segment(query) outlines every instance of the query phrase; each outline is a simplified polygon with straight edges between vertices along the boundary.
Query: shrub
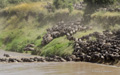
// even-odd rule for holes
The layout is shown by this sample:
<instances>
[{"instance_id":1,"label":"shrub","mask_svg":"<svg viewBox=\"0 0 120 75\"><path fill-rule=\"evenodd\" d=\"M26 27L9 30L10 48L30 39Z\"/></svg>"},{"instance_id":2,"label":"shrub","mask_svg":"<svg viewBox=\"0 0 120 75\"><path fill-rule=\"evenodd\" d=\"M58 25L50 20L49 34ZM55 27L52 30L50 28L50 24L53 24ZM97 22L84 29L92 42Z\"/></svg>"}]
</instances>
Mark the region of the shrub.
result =
<instances>
[{"instance_id":1,"label":"shrub","mask_svg":"<svg viewBox=\"0 0 120 75\"><path fill-rule=\"evenodd\" d=\"M7 4L8 3L7 0L0 0L0 8L4 8Z\"/></svg>"},{"instance_id":2,"label":"shrub","mask_svg":"<svg viewBox=\"0 0 120 75\"><path fill-rule=\"evenodd\" d=\"M28 2L33 2L42 1L40 0L0 0L0 8L3 8L10 4L17 4L23 2L23 3Z\"/></svg>"},{"instance_id":3,"label":"shrub","mask_svg":"<svg viewBox=\"0 0 120 75\"><path fill-rule=\"evenodd\" d=\"M73 10L73 4L71 3L69 3L68 8L69 12L71 13Z\"/></svg>"},{"instance_id":4,"label":"shrub","mask_svg":"<svg viewBox=\"0 0 120 75\"><path fill-rule=\"evenodd\" d=\"M57 9L62 8L63 4L64 1L60 0L54 0L53 4Z\"/></svg>"},{"instance_id":5,"label":"shrub","mask_svg":"<svg viewBox=\"0 0 120 75\"><path fill-rule=\"evenodd\" d=\"M69 12L71 13L73 10L73 4L81 0L54 0L53 3L53 7L54 5L56 9L64 8L68 8Z\"/></svg>"},{"instance_id":6,"label":"shrub","mask_svg":"<svg viewBox=\"0 0 120 75\"><path fill-rule=\"evenodd\" d=\"M14 4L19 3L25 0L8 0L9 3L13 3Z\"/></svg>"}]
</instances>

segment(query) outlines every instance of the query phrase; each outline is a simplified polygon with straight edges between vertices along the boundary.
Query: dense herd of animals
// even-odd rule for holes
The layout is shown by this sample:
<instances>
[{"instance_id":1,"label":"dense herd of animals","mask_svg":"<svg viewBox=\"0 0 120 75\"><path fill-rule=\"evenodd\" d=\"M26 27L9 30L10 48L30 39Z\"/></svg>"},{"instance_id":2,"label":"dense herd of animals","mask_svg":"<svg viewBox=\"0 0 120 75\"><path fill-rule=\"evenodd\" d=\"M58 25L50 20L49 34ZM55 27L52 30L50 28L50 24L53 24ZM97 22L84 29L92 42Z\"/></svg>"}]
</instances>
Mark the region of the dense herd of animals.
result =
<instances>
[{"instance_id":1,"label":"dense herd of animals","mask_svg":"<svg viewBox=\"0 0 120 75\"><path fill-rule=\"evenodd\" d=\"M120 30L112 32L107 30L108 31L103 31L103 33L95 32L91 34L84 36L80 38L75 41L74 51L73 53L76 57L77 58L81 61L92 62L106 63L104 62L112 63L116 62L117 63L120 59ZM91 37L95 37L97 39L93 40L90 40ZM83 40L87 40L88 41L83 41Z\"/></svg>"},{"instance_id":2,"label":"dense herd of animals","mask_svg":"<svg viewBox=\"0 0 120 75\"><path fill-rule=\"evenodd\" d=\"M78 10L82 10L85 9L86 5L84 2L78 2L80 3L76 3L73 5L74 9Z\"/></svg>"},{"instance_id":3,"label":"dense herd of animals","mask_svg":"<svg viewBox=\"0 0 120 75\"><path fill-rule=\"evenodd\" d=\"M91 29L91 27L87 26L82 26L80 25L81 21L82 20L77 20L79 21L73 22L68 24L64 23L64 21L59 22L59 23L51 28L47 29L47 33L45 34L43 38L42 45L45 45L52 41L53 39L66 35L69 40L72 39L70 40L74 39L74 40L76 39L72 38L72 35L79 31L85 31L89 29Z\"/></svg>"},{"instance_id":4,"label":"dense herd of animals","mask_svg":"<svg viewBox=\"0 0 120 75\"><path fill-rule=\"evenodd\" d=\"M73 37L73 34L77 33L76 32L89 30L93 28L91 27L81 26L80 23L80 21L77 21L73 23L68 24L70 25L65 24L62 20L62 22L58 23L58 25L51 28L52 29L47 29L48 32L43 38L42 44L45 45L52 41L53 39L61 36L66 35L67 39L71 41L72 39L75 42L73 55L69 57L69 60L73 61L77 61L94 62L101 62L99 63L106 62L116 62L120 60L120 37L119 39L120 35L120 30L112 31L107 30L100 33L101 32L95 32L88 35L86 35L80 38L77 38ZM50 38L52 39L49 39Z\"/></svg>"},{"instance_id":5,"label":"dense herd of animals","mask_svg":"<svg viewBox=\"0 0 120 75\"><path fill-rule=\"evenodd\" d=\"M66 36L69 41L74 41L74 47L73 45L74 50L72 55L71 56L67 56L61 57L54 55L50 57L36 57L18 58L13 58L8 54L6 54L2 55L6 58L0 58L0 62L46 62L44 61L51 62L58 62L75 61L93 62L102 63L106 63L106 62L110 63L114 63L119 61L120 59L120 30L116 30L112 31L107 30L100 33L101 32L94 32L88 35L82 36L81 38L77 38L73 37L73 33L74 34L77 32L85 31L90 30L93 28L89 26L85 26L81 25L80 26L81 20L77 20L77 21L69 23L65 23L64 21L61 21L56 25L51 28L49 28L47 29L47 33L43 36L42 45L44 46L48 44L53 40L56 38L64 36ZM24 50L27 51L34 51L35 49L34 50L35 45L33 44L28 44L25 48Z\"/></svg>"},{"instance_id":6,"label":"dense herd of animals","mask_svg":"<svg viewBox=\"0 0 120 75\"><path fill-rule=\"evenodd\" d=\"M44 46L48 44L53 40L59 37L66 36L68 41L74 41L74 47L73 45L74 50L71 56L67 56L61 57L54 55L50 57L39 57L41 56L33 57L29 57L23 58L25 57L19 58L15 58L8 54L3 54L4 58L0 58L0 62L47 62L58 62L75 61L93 62L98 63L112 63L110 64L117 63L120 59L120 30L113 30L115 31L106 30L100 33L101 32L94 32L88 35L82 36L81 38L77 38L72 35L77 34L75 33L85 31L89 30L92 30L92 28L91 26L87 26L81 25L81 19L77 20L78 21L66 23L63 21L58 22L58 24L53 26L52 28L48 28L46 31L48 32L43 36L43 39L41 43L43 47ZM29 44L23 49L27 52L28 51L35 51L35 45L33 44ZM80 4L74 4L74 8L78 10L82 10L85 6L83 2L80 2ZM103 11L107 11L114 12L112 11L119 12L120 12L120 9L118 8L114 9L106 8L100 8L99 10ZM52 8L51 3L47 3L49 4L45 7L47 8L49 12L53 11Z\"/></svg>"}]
</instances>

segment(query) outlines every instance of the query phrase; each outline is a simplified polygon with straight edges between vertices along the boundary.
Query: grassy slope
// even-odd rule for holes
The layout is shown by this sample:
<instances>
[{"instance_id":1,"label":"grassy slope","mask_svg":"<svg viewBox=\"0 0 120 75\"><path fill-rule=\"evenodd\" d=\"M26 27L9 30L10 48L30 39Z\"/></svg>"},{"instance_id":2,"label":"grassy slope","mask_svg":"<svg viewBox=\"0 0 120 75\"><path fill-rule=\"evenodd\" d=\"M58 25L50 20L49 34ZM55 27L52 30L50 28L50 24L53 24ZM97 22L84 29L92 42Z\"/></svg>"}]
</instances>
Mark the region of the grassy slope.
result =
<instances>
[{"instance_id":1,"label":"grassy slope","mask_svg":"<svg viewBox=\"0 0 120 75\"><path fill-rule=\"evenodd\" d=\"M96 12L91 15L92 19L97 22L99 22L97 23L102 25L100 26L104 26L107 30L108 28L113 30L114 29L119 29L120 27L120 20L119 22L120 18L120 12L110 12L98 11L100 12Z\"/></svg>"},{"instance_id":2,"label":"grassy slope","mask_svg":"<svg viewBox=\"0 0 120 75\"><path fill-rule=\"evenodd\" d=\"M78 33L74 34L74 37L79 38L83 37L81 36L89 35L89 34L97 31L98 32L102 32L104 29L96 27L92 27L94 28L91 30L84 31L80 32L76 32Z\"/></svg>"},{"instance_id":3,"label":"grassy slope","mask_svg":"<svg viewBox=\"0 0 120 75\"><path fill-rule=\"evenodd\" d=\"M38 51L41 50L42 52L41 56L42 55L48 55L57 54L62 56L67 54L67 55L71 54L73 50L72 47L73 46L65 37L61 37L54 40L49 44L43 47L41 47L41 43L43 35L46 33L46 29L51 27L52 26L56 24L56 22L60 21L61 19L65 20L70 19L68 20L73 20L77 18L76 16L81 17L79 16L83 14L83 12L75 10L70 14L67 13L69 13L68 9L61 9L57 10L53 13L49 13L45 8L43 8L46 4L46 2L43 1L43 2L24 3L19 4L4 8L5 9L2 9L0 13L2 14L0 18L0 47L3 49L7 50L20 52L24 52L23 49L26 45L30 43L34 43L36 46ZM67 41L65 42L63 44L63 41ZM3 14L5 13L7 13L8 14ZM46 53L51 52L48 54Z\"/></svg>"},{"instance_id":4,"label":"grassy slope","mask_svg":"<svg viewBox=\"0 0 120 75\"><path fill-rule=\"evenodd\" d=\"M59 56L71 55L74 49L73 48L73 44L75 43L68 41L70 40L66 40L68 39L64 36L64 37L57 38L55 39L47 45L42 48L41 55L46 56L58 55Z\"/></svg>"},{"instance_id":5,"label":"grassy slope","mask_svg":"<svg viewBox=\"0 0 120 75\"><path fill-rule=\"evenodd\" d=\"M69 13L68 9L61 9L57 10L53 13L48 13L46 9L42 8L46 5L46 2L44 1L40 2L26 3L22 3L17 5L12 5L1 10L0 13L1 17L0 18L0 47L3 49L7 50L20 52L24 52L23 49L26 45L30 43L34 43L36 46L37 52L34 53L36 54L40 54L41 51L41 55L46 56L57 55L61 56L68 55L72 54L73 48L73 42L68 41L65 36L58 38L55 39L47 45L43 47L42 45L41 47L41 43L43 35L46 33L46 29L49 28L54 25L59 21L61 20L61 19L66 21L69 20L74 20L82 15L83 13L82 11L74 10L71 14L67 14ZM106 16L110 17L113 16L114 13L110 13L113 15L109 15L110 12L96 12L97 13L91 14L92 18L103 17L105 16L106 19ZM78 38L84 36L82 35L86 35L95 31L97 31L101 32L103 30L98 28L94 28L94 30L85 32L79 32L74 35L74 36ZM119 13L115 12L115 15L116 13L118 18ZM105 15L104 13L105 13L107 14ZM93 24L95 23L90 23ZM1 15L2 14L4 15Z\"/></svg>"}]
</instances>

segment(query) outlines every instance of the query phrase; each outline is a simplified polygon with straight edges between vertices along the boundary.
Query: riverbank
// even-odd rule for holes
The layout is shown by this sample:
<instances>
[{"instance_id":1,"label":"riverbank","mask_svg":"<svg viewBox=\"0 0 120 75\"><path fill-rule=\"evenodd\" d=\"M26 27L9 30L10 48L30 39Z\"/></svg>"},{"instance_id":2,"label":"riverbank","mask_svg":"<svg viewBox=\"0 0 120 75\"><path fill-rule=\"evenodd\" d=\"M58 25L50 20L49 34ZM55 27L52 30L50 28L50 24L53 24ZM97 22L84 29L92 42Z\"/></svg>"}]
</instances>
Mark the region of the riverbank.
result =
<instances>
[{"instance_id":1,"label":"riverbank","mask_svg":"<svg viewBox=\"0 0 120 75\"><path fill-rule=\"evenodd\" d=\"M91 22L87 24L83 22L85 16L82 16L86 13L85 12L83 8L78 10L81 6L83 2L81 3L75 4L75 7L77 7L77 9L75 9L70 13L68 9L57 9L53 12L49 11L49 8L52 4L48 2L44 1L37 1L39 2L24 3L20 3L10 6L8 6L4 8L0 11L0 48L9 51L19 52L23 53L27 52L36 55L40 55L38 56L33 56L29 55L27 56L22 55L18 56L19 54L18 55L10 54L6 52L3 53L0 60L2 62L12 63L15 62L68 62L72 61L79 62L87 62L104 64L115 65L119 65L120 55L120 38L119 40L120 34L120 26L119 17L120 17L118 8L117 11L111 12L107 10L104 11L99 9L91 14L88 13L91 18L88 22L90 21ZM111 21L115 19L115 22Z\"/></svg>"},{"instance_id":2,"label":"riverbank","mask_svg":"<svg viewBox=\"0 0 120 75\"><path fill-rule=\"evenodd\" d=\"M117 17L115 19L119 21L119 15L119 11L114 11L117 13L111 12L108 13L107 9L105 12L102 12L102 10L98 9L99 10L91 14L91 22L85 26L86 25L82 23L83 19L83 16L85 12L84 10L86 6L86 3L84 6L84 2L79 2L73 6L75 7L73 11L74 12L69 13L69 10L65 8L66 9L57 9L53 12L49 12L48 9L52 4L52 0L51 1L47 0L47 1L28 2L24 2L16 4L11 5L11 6L8 5L4 8L0 8L2 9L0 12L0 48L8 51L12 51L24 53L26 51L24 50L31 49L27 51L31 53L32 54L44 56L54 56L52 55L61 56L67 56L72 55L72 54L74 50L73 45L74 47L74 41L69 41L69 40L82 37L83 36L91 34L89 33L98 32L102 32L105 28L105 27L109 28L111 27L103 23L102 25L102 23L104 19L105 23L111 23L111 18L113 17ZM111 28L114 29L114 28L118 29L120 28L119 23L115 22L116 26L115 27L113 23L111 26L113 26ZM91 26L91 24L94 28L95 26L98 27L91 30L85 28L88 26ZM30 44L34 44L34 48L25 47ZM100 22L98 22L98 20L101 16ZM107 18L109 21L110 19L110 22L109 22L105 20ZM108 15L103 15L103 14L107 14ZM74 36L75 36L75 38L71 37ZM96 38L92 38L93 40ZM114 18L112 19L113 21L114 19ZM37 11L36 9L37 7ZM61 21L61 25L60 23Z\"/></svg>"},{"instance_id":3,"label":"riverbank","mask_svg":"<svg viewBox=\"0 0 120 75\"><path fill-rule=\"evenodd\" d=\"M54 62L59 63L61 63L59 62L65 63L65 62L69 64L70 63L77 63L75 64L80 63L86 63L87 64L88 63L89 65L90 62L74 61L70 61L69 59L69 61L66 59L60 57L56 57L56 60L55 58L51 58L45 57L47 58L44 57L33 55L22 53L11 52L9 51L0 50L0 64L5 63L5 64L10 63L26 63L27 64L34 63L38 64L36 63L56 63ZM113 65L109 65L109 63L100 64L105 66L106 65L113 67L111 66L115 67L113 66L118 67L120 67L120 62L118 63ZM98 63L90 63L96 65L94 64L98 65L97 64L101 65ZM9 55L9 57L3 56L6 55L4 54Z\"/></svg>"}]
</instances>

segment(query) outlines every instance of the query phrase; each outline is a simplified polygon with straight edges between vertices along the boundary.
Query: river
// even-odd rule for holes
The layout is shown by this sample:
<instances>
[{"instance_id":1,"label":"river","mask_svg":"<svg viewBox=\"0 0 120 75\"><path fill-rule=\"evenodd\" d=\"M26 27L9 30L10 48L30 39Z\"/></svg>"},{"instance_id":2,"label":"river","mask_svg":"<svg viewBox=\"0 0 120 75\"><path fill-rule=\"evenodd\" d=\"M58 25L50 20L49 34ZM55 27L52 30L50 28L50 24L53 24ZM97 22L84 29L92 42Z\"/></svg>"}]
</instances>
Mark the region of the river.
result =
<instances>
[{"instance_id":1,"label":"river","mask_svg":"<svg viewBox=\"0 0 120 75\"><path fill-rule=\"evenodd\" d=\"M0 63L0 75L120 75L120 67L102 65L93 63L77 62L57 62L59 63L53 62L47 62L39 63L35 62L33 63ZM24 54L12 52L4 51L5 50L0 50L0 57L4 57L3 54L6 53L12 55L11 57L35 57L33 56L28 54Z\"/></svg>"},{"instance_id":2,"label":"river","mask_svg":"<svg viewBox=\"0 0 120 75\"><path fill-rule=\"evenodd\" d=\"M90 63L78 62L70 62L62 63L58 63L52 62L54 63L50 63L46 62L48 63L0 63L0 75L120 75L120 68L118 67L110 66L95 64Z\"/></svg>"}]
</instances>

